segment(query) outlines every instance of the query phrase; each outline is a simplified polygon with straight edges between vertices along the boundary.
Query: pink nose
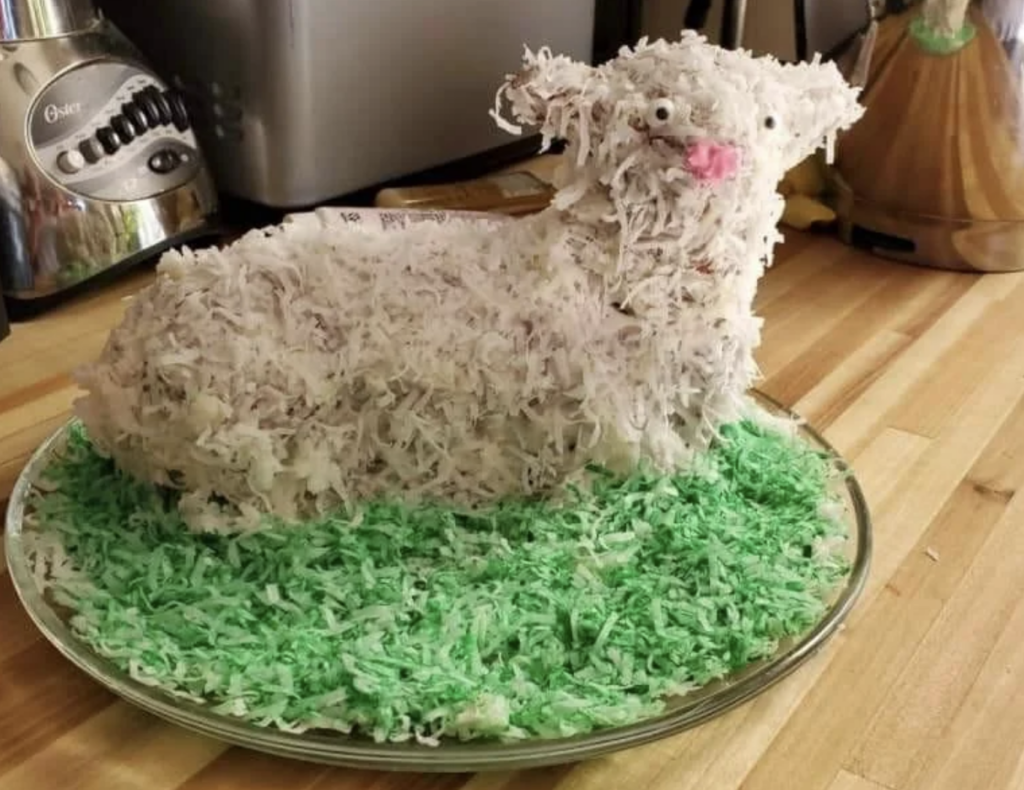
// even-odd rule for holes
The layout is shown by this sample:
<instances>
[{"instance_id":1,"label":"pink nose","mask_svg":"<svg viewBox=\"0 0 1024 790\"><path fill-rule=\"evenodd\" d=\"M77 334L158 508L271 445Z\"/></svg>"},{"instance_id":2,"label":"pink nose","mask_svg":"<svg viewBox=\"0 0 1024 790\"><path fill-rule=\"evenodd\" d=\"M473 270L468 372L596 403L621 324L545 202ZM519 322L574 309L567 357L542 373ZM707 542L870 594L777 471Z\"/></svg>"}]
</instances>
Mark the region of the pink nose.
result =
<instances>
[{"instance_id":1,"label":"pink nose","mask_svg":"<svg viewBox=\"0 0 1024 790\"><path fill-rule=\"evenodd\" d=\"M684 158L684 168L699 181L711 183L717 183L731 177L737 172L739 164L739 153L736 147L728 144L718 143L705 139L697 139L688 143Z\"/></svg>"}]
</instances>

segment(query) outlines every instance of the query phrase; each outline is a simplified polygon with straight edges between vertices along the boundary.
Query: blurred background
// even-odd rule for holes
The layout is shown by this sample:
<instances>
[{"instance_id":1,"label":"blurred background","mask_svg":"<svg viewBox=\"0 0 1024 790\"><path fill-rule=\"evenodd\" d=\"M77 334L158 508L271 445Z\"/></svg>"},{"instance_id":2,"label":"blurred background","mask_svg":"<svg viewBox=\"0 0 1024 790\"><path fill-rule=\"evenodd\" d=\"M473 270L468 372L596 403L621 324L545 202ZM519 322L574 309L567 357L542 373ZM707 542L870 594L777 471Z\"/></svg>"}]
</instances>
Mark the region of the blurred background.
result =
<instances>
[{"instance_id":1,"label":"blurred background","mask_svg":"<svg viewBox=\"0 0 1024 790\"><path fill-rule=\"evenodd\" d=\"M756 0L746 4L745 22L742 46L759 54L773 54L784 60L796 59L796 37L794 8L792 0ZM642 24L645 32L652 37L676 38L681 28L681 22L691 4L689 0L647 0L642 7ZM712 40L719 41L722 34L723 0L711 0L707 24L702 29ZM849 3L856 4L857 0L848 0Z\"/></svg>"}]
</instances>

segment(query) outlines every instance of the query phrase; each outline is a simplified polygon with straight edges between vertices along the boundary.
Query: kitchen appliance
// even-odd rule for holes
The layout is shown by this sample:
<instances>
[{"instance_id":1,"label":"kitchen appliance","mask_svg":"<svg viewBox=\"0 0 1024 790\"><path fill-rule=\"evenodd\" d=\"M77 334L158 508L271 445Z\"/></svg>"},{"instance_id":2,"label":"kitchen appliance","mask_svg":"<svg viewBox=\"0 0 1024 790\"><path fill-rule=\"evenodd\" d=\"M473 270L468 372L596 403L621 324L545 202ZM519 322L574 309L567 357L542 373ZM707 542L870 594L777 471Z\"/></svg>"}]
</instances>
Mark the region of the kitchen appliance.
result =
<instances>
[{"instance_id":1,"label":"kitchen appliance","mask_svg":"<svg viewBox=\"0 0 1024 790\"><path fill-rule=\"evenodd\" d=\"M520 66L524 43L590 61L593 55L597 6L594 0L429 0L216 0L101 0L100 7L183 92L219 188L228 194L277 208L298 208L315 204L506 146L512 139L487 114L503 76Z\"/></svg>"},{"instance_id":2,"label":"kitchen appliance","mask_svg":"<svg viewBox=\"0 0 1024 790\"><path fill-rule=\"evenodd\" d=\"M127 39L95 10L90 0L1 0L0 7L0 282L12 318L79 290L82 284L152 257L171 246L210 232L218 200L182 99L157 76Z\"/></svg>"}]
</instances>

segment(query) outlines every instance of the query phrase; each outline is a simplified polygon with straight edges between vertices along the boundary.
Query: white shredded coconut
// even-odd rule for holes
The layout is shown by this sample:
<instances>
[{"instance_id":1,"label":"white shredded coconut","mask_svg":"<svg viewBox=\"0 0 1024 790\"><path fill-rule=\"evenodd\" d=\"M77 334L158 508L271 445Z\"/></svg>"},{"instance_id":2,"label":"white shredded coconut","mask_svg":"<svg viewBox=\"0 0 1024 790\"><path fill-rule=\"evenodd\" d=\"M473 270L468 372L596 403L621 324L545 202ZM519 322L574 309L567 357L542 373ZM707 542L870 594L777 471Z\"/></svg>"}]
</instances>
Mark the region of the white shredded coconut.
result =
<instances>
[{"instance_id":1,"label":"white shredded coconut","mask_svg":"<svg viewBox=\"0 0 1024 790\"><path fill-rule=\"evenodd\" d=\"M99 360L76 376L87 393L76 410L98 447L135 476L183 490L182 513L195 530L251 528L265 512L292 519L379 494L446 498L471 504L514 493L551 490L592 461L625 471L644 461L662 469L686 466L707 446L718 425L746 413L745 394L757 375L753 356L762 323L751 311L757 282L770 260L783 203L775 188L785 171L860 117L857 93L830 63L791 65L717 48L689 31L676 43L643 41L597 69L542 50L525 54L523 70L500 87L493 115L504 129L539 128L545 140L568 139L553 206L536 216L506 221L407 222L384 233L359 224L342 210L319 210L247 235L223 250L169 252L161 260L157 281L133 300Z\"/></svg>"}]
</instances>

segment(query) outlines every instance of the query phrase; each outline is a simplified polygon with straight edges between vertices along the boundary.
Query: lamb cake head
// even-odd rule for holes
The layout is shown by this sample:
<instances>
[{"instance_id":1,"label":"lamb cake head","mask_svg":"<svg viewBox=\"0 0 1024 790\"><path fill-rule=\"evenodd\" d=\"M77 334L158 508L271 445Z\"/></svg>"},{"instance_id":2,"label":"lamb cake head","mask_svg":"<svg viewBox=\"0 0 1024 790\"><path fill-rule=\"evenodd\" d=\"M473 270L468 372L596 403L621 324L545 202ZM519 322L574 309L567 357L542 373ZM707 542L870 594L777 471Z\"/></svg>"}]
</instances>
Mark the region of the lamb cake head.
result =
<instances>
[{"instance_id":1,"label":"lamb cake head","mask_svg":"<svg viewBox=\"0 0 1024 790\"><path fill-rule=\"evenodd\" d=\"M721 215L742 214L741 205L771 197L785 172L856 121L864 111L857 101L859 89L849 85L833 63L783 64L770 57L756 58L745 52L721 49L689 30L675 43L641 41L601 66L591 67L541 48L537 53L526 50L523 69L501 85L493 117L506 129L518 134L522 128L503 119L499 111L504 99L516 124L539 128L546 144L557 138L568 142L565 170L560 174L556 207L581 209L603 198L612 212L639 238L678 232L713 202Z\"/></svg>"}]
</instances>

